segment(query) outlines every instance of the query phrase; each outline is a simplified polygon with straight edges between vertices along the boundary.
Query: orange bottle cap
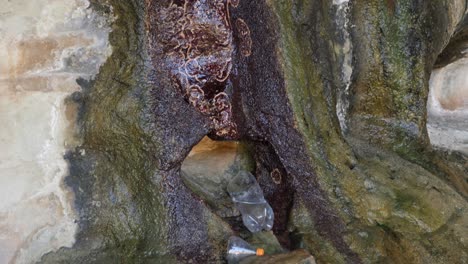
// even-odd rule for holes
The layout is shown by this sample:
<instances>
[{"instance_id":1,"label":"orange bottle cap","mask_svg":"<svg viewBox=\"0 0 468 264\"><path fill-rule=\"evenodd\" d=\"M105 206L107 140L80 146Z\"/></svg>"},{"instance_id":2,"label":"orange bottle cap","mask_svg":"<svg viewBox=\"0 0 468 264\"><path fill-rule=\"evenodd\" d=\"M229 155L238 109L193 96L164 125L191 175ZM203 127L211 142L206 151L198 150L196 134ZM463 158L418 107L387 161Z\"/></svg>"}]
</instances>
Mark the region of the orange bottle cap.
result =
<instances>
[{"instance_id":1,"label":"orange bottle cap","mask_svg":"<svg viewBox=\"0 0 468 264\"><path fill-rule=\"evenodd\" d=\"M262 248L257 248L256 253L257 256L263 256L264 254L264 249Z\"/></svg>"}]
</instances>

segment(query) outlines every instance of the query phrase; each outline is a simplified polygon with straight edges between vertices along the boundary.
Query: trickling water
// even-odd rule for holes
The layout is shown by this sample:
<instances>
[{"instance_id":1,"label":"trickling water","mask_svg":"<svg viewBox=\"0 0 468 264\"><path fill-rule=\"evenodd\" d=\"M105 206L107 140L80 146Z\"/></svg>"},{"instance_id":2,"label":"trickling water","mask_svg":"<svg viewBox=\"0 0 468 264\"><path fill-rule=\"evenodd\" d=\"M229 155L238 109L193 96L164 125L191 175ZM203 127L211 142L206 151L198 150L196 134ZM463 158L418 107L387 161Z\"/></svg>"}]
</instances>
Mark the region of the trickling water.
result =
<instances>
[{"instance_id":1,"label":"trickling water","mask_svg":"<svg viewBox=\"0 0 468 264\"><path fill-rule=\"evenodd\" d=\"M349 18L348 13L350 4L348 0L334 0L333 2L337 7L335 18L336 25L342 40L340 50L339 57L341 61L341 85L338 89L336 110L342 131L345 132L347 128L346 118L349 107L349 90L351 82L351 78L353 70L352 65L353 46L350 38L349 27Z\"/></svg>"}]
</instances>

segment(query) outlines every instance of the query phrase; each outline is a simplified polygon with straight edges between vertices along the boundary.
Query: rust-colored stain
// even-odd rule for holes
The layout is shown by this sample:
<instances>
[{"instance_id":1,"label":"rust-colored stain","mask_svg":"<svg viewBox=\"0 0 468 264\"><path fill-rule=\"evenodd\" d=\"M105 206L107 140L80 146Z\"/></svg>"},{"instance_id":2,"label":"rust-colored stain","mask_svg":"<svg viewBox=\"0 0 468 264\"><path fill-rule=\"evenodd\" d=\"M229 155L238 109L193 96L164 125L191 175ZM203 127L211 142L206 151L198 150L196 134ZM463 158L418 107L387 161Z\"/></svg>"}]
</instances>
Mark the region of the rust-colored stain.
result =
<instances>
[{"instance_id":1,"label":"rust-colored stain","mask_svg":"<svg viewBox=\"0 0 468 264\"><path fill-rule=\"evenodd\" d=\"M443 109L453 111L463 109L467 107L468 107L468 90L463 91L463 89L459 88L458 87L458 92L456 95L448 96L439 99L439 102Z\"/></svg>"},{"instance_id":2,"label":"rust-colored stain","mask_svg":"<svg viewBox=\"0 0 468 264\"><path fill-rule=\"evenodd\" d=\"M14 72L14 76L19 76L29 72L53 66L53 63L60 52L67 48L75 46L83 46L90 45L92 41L81 36L55 36L57 37L35 38L19 41L16 46L17 54L16 63L10 66Z\"/></svg>"},{"instance_id":3,"label":"rust-colored stain","mask_svg":"<svg viewBox=\"0 0 468 264\"><path fill-rule=\"evenodd\" d=\"M247 57L251 55L252 47L252 40L250 34L250 30L248 26L244 20L240 18L239 17L236 21L236 27L238 34L240 42L239 47L241 54L245 57Z\"/></svg>"},{"instance_id":4,"label":"rust-colored stain","mask_svg":"<svg viewBox=\"0 0 468 264\"><path fill-rule=\"evenodd\" d=\"M281 173L278 168L276 168L270 173L270 177L271 177L273 182L277 185L281 184L282 180L282 176Z\"/></svg>"},{"instance_id":5,"label":"rust-colored stain","mask_svg":"<svg viewBox=\"0 0 468 264\"><path fill-rule=\"evenodd\" d=\"M387 0L387 7L391 15L395 15L394 14L396 10L396 1L398 0Z\"/></svg>"},{"instance_id":6,"label":"rust-colored stain","mask_svg":"<svg viewBox=\"0 0 468 264\"><path fill-rule=\"evenodd\" d=\"M54 83L50 79L47 72L53 70L56 63L65 49L73 47L80 47L92 44L92 40L85 37L79 34L75 35L62 35L50 36L42 38L36 37L25 38L17 41L9 41L7 48L7 52L8 56L5 63L0 70L0 78L4 78L0 82L6 83L8 87L9 95L13 95L17 92L26 91L43 91L45 92L52 91L58 88L56 84L58 81ZM62 82L68 82L69 77L59 76L55 76L53 80L59 80Z\"/></svg>"}]
</instances>

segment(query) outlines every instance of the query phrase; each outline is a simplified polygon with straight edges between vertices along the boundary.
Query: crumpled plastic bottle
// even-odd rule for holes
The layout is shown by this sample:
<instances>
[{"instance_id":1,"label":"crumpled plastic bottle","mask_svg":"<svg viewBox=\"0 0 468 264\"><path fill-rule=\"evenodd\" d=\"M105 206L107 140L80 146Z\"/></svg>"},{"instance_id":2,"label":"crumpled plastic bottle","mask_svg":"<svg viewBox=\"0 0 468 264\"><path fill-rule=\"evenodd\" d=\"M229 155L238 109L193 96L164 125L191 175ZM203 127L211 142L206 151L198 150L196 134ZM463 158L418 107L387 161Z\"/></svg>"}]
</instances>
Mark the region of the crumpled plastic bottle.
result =
<instances>
[{"instance_id":1,"label":"crumpled plastic bottle","mask_svg":"<svg viewBox=\"0 0 468 264\"><path fill-rule=\"evenodd\" d=\"M262 191L258 183L253 175L246 171L240 171L229 183L227 187L228 192L240 213L241 213L243 222L249 231L253 233L265 230L272 230L274 219L274 214L272 208L265 199Z\"/></svg>"},{"instance_id":2,"label":"crumpled plastic bottle","mask_svg":"<svg viewBox=\"0 0 468 264\"><path fill-rule=\"evenodd\" d=\"M250 256L263 256L265 251L261 248L255 248L242 239L238 237L234 236L231 236L228 241L227 258L228 264L234 264L238 263L243 259Z\"/></svg>"}]
</instances>

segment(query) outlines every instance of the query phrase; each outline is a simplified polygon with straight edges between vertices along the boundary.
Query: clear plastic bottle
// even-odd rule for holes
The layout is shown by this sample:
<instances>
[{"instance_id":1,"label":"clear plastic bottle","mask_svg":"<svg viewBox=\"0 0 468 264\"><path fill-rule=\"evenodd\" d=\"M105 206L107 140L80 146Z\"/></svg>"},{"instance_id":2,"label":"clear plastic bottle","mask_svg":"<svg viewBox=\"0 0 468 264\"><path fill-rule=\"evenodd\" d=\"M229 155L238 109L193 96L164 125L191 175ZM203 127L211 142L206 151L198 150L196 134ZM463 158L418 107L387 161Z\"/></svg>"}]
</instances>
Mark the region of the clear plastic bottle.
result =
<instances>
[{"instance_id":1,"label":"clear plastic bottle","mask_svg":"<svg viewBox=\"0 0 468 264\"><path fill-rule=\"evenodd\" d=\"M240 213L241 213L243 222L249 231L253 233L265 230L272 230L274 219L274 214L272 208L264 198L263 193L258 183L253 175L246 171L240 171L230 182L227 187L227 190Z\"/></svg>"},{"instance_id":2,"label":"clear plastic bottle","mask_svg":"<svg viewBox=\"0 0 468 264\"><path fill-rule=\"evenodd\" d=\"M234 264L238 263L243 259L250 256L263 256L265 251L261 248L255 248L242 239L238 237L234 236L231 236L228 241L227 258L228 264Z\"/></svg>"}]
</instances>

